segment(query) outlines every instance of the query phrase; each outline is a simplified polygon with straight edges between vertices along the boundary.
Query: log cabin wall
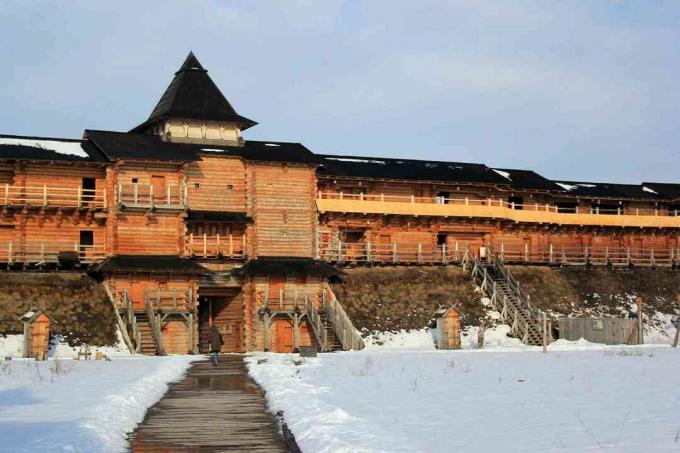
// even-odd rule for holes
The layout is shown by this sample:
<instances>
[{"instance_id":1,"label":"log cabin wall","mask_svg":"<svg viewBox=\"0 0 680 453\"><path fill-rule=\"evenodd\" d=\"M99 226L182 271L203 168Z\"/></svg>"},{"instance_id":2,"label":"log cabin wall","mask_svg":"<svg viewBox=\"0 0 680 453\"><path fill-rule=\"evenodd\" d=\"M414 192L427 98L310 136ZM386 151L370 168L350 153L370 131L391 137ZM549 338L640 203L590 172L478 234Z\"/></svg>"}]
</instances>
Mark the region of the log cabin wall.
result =
<instances>
[{"instance_id":1,"label":"log cabin wall","mask_svg":"<svg viewBox=\"0 0 680 453\"><path fill-rule=\"evenodd\" d=\"M249 215L254 219L254 227L250 239L255 256L271 256L312 257L314 253L317 219L315 204L316 190L316 179L314 167L274 163L248 162L248 189Z\"/></svg>"},{"instance_id":2,"label":"log cabin wall","mask_svg":"<svg viewBox=\"0 0 680 453\"><path fill-rule=\"evenodd\" d=\"M246 166L242 159L225 156L217 156L204 154L201 161L193 162L186 169L188 207L192 210L220 211L246 213Z\"/></svg>"},{"instance_id":3,"label":"log cabin wall","mask_svg":"<svg viewBox=\"0 0 680 453\"><path fill-rule=\"evenodd\" d=\"M152 214L123 212L116 215L116 246L114 252L118 254L139 255L179 255L184 250L184 235L185 225L181 214L165 213L156 213Z\"/></svg>"}]
</instances>

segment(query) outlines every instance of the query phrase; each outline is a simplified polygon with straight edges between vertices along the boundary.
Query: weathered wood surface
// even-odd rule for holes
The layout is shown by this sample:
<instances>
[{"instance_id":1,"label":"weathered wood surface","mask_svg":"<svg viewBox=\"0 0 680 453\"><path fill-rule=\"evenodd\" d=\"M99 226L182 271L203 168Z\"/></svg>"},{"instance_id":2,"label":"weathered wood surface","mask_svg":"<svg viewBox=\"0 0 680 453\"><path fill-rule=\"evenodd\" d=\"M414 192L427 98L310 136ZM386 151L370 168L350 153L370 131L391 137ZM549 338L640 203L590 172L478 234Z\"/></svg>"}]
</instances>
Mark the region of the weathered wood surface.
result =
<instances>
[{"instance_id":1,"label":"weathered wood surface","mask_svg":"<svg viewBox=\"0 0 680 453\"><path fill-rule=\"evenodd\" d=\"M228 355L220 358L218 367L207 361L194 362L184 380L171 385L167 394L147 412L145 419L130 436L132 452L216 452L220 451L239 452L283 452L288 451L281 438L274 418L267 410L263 391L247 375L242 355Z\"/></svg>"},{"instance_id":2,"label":"weathered wood surface","mask_svg":"<svg viewBox=\"0 0 680 453\"><path fill-rule=\"evenodd\" d=\"M583 338L590 342L608 344L612 345L619 344L639 344L637 320L633 319L609 318L559 318L559 332L560 339L565 339L571 341L575 341Z\"/></svg>"}]
</instances>

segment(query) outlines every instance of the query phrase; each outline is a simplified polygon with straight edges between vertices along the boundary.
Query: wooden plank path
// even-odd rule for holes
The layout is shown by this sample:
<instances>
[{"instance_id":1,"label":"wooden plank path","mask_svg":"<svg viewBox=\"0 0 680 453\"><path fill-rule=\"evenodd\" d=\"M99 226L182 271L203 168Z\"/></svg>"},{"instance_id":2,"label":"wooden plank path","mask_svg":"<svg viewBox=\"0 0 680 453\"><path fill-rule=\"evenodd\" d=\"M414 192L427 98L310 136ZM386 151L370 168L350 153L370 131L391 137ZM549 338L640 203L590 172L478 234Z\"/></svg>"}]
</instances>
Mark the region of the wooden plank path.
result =
<instances>
[{"instance_id":1,"label":"wooden plank path","mask_svg":"<svg viewBox=\"0 0 680 453\"><path fill-rule=\"evenodd\" d=\"M253 452L288 452L280 436L275 418L267 411L263 390L248 376L242 356L236 355L220 356L219 366L215 366L208 360L193 363L184 379L171 385L165 396L148 411L143 421L130 436L130 443L133 452Z\"/></svg>"}]
</instances>

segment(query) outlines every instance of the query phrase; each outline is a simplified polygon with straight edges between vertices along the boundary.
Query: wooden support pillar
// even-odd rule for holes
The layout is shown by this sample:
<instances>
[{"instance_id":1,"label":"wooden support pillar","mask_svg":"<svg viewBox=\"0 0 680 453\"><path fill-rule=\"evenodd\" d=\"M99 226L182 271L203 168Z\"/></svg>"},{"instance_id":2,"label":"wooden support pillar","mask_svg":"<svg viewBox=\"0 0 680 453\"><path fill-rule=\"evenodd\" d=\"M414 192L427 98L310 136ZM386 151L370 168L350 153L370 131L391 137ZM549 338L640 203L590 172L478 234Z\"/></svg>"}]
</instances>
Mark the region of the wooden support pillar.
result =
<instances>
[{"instance_id":1,"label":"wooden support pillar","mask_svg":"<svg viewBox=\"0 0 680 453\"><path fill-rule=\"evenodd\" d=\"M300 341L299 334L300 336L299 327L299 314L294 312L293 317L293 349L294 351L299 350Z\"/></svg>"},{"instance_id":2,"label":"wooden support pillar","mask_svg":"<svg viewBox=\"0 0 680 453\"><path fill-rule=\"evenodd\" d=\"M269 313L265 311L263 315L263 322L264 330L263 334L264 344L264 349L265 351L269 351L270 347L270 331L269 333L270 327L270 318Z\"/></svg>"}]
</instances>

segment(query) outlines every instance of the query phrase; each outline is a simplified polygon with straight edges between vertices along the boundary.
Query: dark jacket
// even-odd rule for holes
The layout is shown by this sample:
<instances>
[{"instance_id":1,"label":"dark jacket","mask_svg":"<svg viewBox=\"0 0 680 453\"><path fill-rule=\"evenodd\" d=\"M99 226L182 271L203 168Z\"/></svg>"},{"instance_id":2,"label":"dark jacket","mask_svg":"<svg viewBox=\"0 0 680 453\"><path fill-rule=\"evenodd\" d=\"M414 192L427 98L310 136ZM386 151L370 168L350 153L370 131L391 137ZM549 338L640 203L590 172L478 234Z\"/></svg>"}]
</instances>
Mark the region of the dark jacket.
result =
<instances>
[{"instance_id":1,"label":"dark jacket","mask_svg":"<svg viewBox=\"0 0 680 453\"><path fill-rule=\"evenodd\" d=\"M222 346L224 342L223 341L222 336L216 326L212 326L210 330L210 352L220 352Z\"/></svg>"}]
</instances>

